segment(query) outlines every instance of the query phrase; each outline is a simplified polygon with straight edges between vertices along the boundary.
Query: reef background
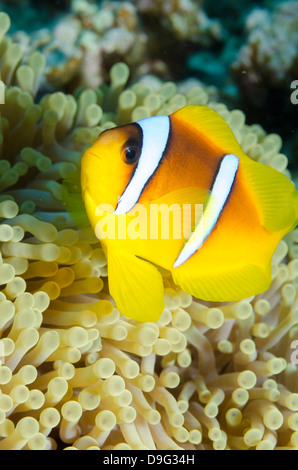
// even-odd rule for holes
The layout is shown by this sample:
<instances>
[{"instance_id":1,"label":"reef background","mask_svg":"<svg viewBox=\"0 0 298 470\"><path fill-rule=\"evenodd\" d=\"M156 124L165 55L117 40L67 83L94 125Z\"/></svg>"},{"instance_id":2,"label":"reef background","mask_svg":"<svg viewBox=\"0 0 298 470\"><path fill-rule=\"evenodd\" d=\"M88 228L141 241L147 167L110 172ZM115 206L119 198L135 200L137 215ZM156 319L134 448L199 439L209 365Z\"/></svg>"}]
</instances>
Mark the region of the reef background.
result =
<instances>
[{"instance_id":1,"label":"reef background","mask_svg":"<svg viewBox=\"0 0 298 470\"><path fill-rule=\"evenodd\" d=\"M230 109L237 108L243 110L249 124L257 122L269 133L278 132L283 140L283 151L289 157L289 167L296 175L298 166L297 151L298 146L297 139L298 106L291 103L291 84L298 76L298 2L271 0L262 1L206 0L165 1L149 0L114 1L74 0L39 1L35 0L1 0L0 8L11 16L12 24L10 33L28 55L33 50L40 50L47 58L47 81L41 89L40 94L50 90L72 92L80 85L93 86L107 80L110 67L119 60L126 62L131 70L130 83L147 74L153 74L163 80L177 81L195 79L215 88L220 101L228 105Z\"/></svg>"}]
</instances>

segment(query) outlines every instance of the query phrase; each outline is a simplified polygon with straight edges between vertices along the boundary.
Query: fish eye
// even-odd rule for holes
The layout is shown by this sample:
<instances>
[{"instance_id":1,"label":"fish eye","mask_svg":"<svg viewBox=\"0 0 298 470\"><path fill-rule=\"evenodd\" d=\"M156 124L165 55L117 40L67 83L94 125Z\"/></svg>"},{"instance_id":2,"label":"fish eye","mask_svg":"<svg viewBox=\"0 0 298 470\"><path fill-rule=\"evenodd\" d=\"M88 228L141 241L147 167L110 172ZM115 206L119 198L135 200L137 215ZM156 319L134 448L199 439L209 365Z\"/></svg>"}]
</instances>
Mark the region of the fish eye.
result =
<instances>
[{"instance_id":1,"label":"fish eye","mask_svg":"<svg viewBox=\"0 0 298 470\"><path fill-rule=\"evenodd\" d=\"M141 153L141 149L137 143L127 143L123 149L122 151L122 155L124 162L128 164L132 164L136 162L139 158Z\"/></svg>"}]
</instances>

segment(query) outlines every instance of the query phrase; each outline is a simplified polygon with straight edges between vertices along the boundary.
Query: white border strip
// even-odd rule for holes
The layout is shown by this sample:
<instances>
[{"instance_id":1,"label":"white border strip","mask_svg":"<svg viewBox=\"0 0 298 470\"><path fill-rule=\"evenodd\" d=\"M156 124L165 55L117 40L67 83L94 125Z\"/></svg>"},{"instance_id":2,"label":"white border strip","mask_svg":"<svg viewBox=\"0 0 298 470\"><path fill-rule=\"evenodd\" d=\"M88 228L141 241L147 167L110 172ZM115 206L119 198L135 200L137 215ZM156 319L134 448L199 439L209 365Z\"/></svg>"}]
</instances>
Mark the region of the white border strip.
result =
<instances>
[{"instance_id":1,"label":"white border strip","mask_svg":"<svg viewBox=\"0 0 298 470\"><path fill-rule=\"evenodd\" d=\"M232 154L228 154L223 158L211 192L210 199L200 221L181 251L174 264L173 268L179 267L189 259L203 244L212 231L218 220L231 191L239 165L239 161L238 157Z\"/></svg>"}]
</instances>

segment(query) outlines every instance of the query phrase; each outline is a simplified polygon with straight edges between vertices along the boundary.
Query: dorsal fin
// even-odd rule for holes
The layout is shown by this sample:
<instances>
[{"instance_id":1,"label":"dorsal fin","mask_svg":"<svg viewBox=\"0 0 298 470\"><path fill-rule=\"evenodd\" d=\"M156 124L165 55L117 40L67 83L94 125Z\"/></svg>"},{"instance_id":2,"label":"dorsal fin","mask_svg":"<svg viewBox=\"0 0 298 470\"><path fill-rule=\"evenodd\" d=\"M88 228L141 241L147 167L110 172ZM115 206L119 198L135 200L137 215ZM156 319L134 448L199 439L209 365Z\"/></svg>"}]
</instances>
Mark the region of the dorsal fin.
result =
<instances>
[{"instance_id":1,"label":"dorsal fin","mask_svg":"<svg viewBox=\"0 0 298 470\"><path fill-rule=\"evenodd\" d=\"M198 133L202 134L202 137L206 138L221 149L224 154L233 154L239 157L246 156L236 139L228 123L215 111L205 106L188 105L173 113L170 117L182 121L188 125L194 127Z\"/></svg>"}]
</instances>

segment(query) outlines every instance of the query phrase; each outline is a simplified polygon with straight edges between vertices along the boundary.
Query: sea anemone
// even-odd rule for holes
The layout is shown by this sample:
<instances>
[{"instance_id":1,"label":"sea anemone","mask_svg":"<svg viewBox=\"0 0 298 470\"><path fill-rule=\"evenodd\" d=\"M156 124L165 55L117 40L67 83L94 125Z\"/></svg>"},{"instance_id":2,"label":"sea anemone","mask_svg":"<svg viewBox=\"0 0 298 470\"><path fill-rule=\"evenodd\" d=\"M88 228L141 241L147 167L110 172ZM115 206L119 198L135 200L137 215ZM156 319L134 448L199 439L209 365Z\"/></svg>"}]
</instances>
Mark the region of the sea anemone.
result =
<instances>
[{"instance_id":1,"label":"sea anemone","mask_svg":"<svg viewBox=\"0 0 298 470\"><path fill-rule=\"evenodd\" d=\"M272 285L264 294L237 302L212 305L186 294L165 274L165 308L159 320L153 323L139 323L122 317L108 291L106 259L98 241L92 233L80 231L66 211L61 196L61 185L64 177L78 167L83 150L92 143L102 130L152 115L170 113L187 104L204 104L214 109L228 122L245 152L251 157L275 168L290 178L286 156L280 153L281 139L276 134L267 135L259 125L246 125L244 113L238 110L229 111L225 105L211 101L207 89L197 86L181 91L174 82L164 83L156 90L140 82L127 86L129 68L123 63L117 63L110 71L110 85L94 89L81 89L73 96L58 92L45 95L38 103L35 99L44 65L44 58L39 52L31 55L27 64L23 64L19 46L4 36L9 27L9 17L0 13L1 77L5 85L5 104L1 105L0 216L0 284L0 449L101 449L105 450L144 449L172 450L227 449L293 449L298 447L298 386L295 348L297 344L298 328L297 278L298 274L298 230L294 230L280 243L272 260Z\"/></svg>"}]
</instances>

